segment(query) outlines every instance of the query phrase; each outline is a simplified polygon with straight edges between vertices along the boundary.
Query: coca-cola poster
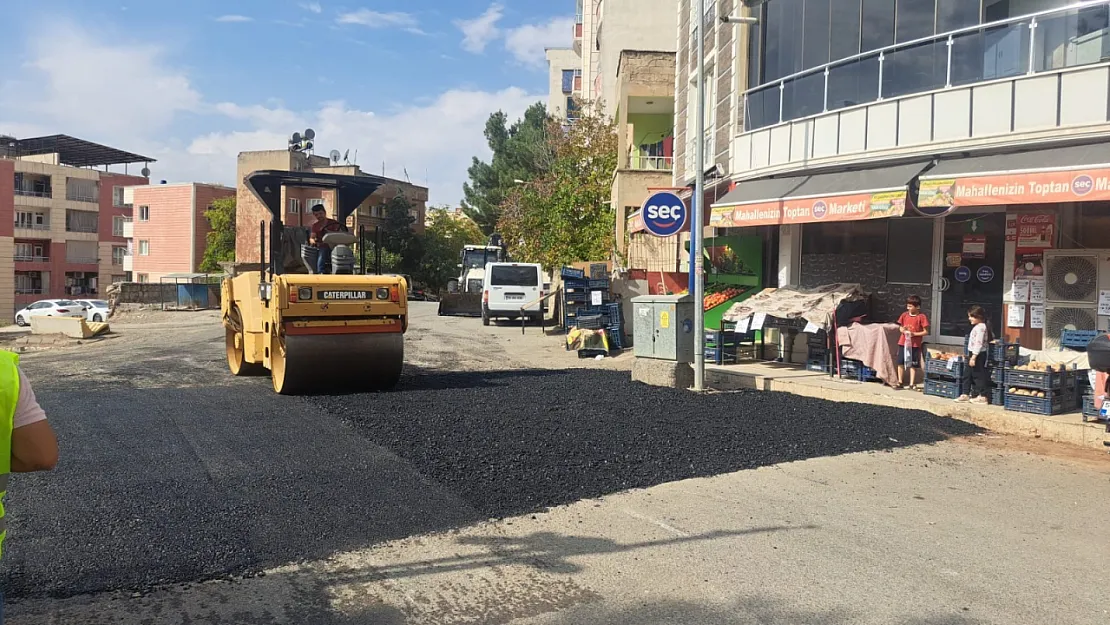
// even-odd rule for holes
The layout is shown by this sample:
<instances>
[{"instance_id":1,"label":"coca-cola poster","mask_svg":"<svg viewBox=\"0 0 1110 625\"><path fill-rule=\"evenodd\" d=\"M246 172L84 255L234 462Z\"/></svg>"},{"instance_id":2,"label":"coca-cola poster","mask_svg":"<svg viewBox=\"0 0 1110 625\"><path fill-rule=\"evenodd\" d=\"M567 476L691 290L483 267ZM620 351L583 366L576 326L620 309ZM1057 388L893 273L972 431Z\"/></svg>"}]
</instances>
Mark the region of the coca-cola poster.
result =
<instances>
[{"instance_id":1,"label":"coca-cola poster","mask_svg":"<svg viewBox=\"0 0 1110 625\"><path fill-rule=\"evenodd\" d=\"M1016 247L1019 252L1025 250L1041 250L1054 248L1056 231L1056 215L1052 213L1030 213L1011 216L1016 218Z\"/></svg>"}]
</instances>

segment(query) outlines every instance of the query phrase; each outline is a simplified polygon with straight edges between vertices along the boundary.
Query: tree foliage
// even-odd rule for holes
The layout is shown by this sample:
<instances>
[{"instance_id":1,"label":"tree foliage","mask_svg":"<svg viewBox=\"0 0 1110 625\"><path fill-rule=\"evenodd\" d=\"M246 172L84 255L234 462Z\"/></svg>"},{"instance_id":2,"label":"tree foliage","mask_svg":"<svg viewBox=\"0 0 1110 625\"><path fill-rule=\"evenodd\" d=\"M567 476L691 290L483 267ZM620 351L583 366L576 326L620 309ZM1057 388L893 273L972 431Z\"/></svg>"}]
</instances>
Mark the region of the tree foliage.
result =
<instances>
[{"instance_id":1,"label":"tree foliage","mask_svg":"<svg viewBox=\"0 0 1110 625\"><path fill-rule=\"evenodd\" d=\"M420 269L415 274L416 279L434 290L443 289L450 278L458 276L458 264L464 245L483 244L486 238L475 222L468 217L453 215L443 210L432 210L424 236L424 254Z\"/></svg>"},{"instance_id":2,"label":"tree foliage","mask_svg":"<svg viewBox=\"0 0 1110 625\"><path fill-rule=\"evenodd\" d=\"M222 271L221 262L235 262L236 216L236 198L232 196L215 200L209 209L205 211L205 216L212 230L206 236L206 247L199 270L203 272L214 273Z\"/></svg>"},{"instance_id":3,"label":"tree foliage","mask_svg":"<svg viewBox=\"0 0 1110 625\"><path fill-rule=\"evenodd\" d=\"M419 268L423 255L423 244L412 228L416 220L411 213L412 207L408 200L401 195L397 195L386 203L384 210L384 223L382 229L382 250L396 259L391 270L413 275ZM386 258L383 254L383 266Z\"/></svg>"},{"instance_id":4,"label":"tree foliage","mask_svg":"<svg viewBox=\"0 0 1110 625\"><path fill-rule=\"evenodd\" d=\"M579 261L609 259L614 247L615 213L610 203L613 175L616 168L619 143L615 125L595 104L582 109L582 116L572 125L564 126L554 120L548 121L547 148L552 156L552 165L528 184L520 185L506 196L498 227L514 257L526 262L537 262L552 268Z\"/></svg>"},{"instance_id":5,"label":"tree foliage","mask_svg":"<svg viewBox=\"0 0 1110 625\"><path fill-rule=\"evenodd\" d=\"M549 168L553 160L546 134L549 129L549 118L544 103L536 103L527 109L523 117L510 126L508 116L500 111L493 113L487 121L484 133L493 156L488 163L475 157L468 171L470 181L463 186L464 198L462 209L486 235L493 233L499 220L502 206L518 185L517 180L530 181Z\"/></svg>"}]
</instances>

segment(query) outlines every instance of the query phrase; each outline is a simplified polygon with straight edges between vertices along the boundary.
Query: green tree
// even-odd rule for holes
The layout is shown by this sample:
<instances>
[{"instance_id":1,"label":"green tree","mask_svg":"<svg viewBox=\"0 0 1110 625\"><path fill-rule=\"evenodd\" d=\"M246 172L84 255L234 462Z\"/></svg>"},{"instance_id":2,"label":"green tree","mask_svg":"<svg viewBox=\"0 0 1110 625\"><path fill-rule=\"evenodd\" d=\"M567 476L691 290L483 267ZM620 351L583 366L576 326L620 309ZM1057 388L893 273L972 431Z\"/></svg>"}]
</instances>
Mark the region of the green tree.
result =
<instances>
[{"instance_id":1,"label":"green tree","mask_svg":"<svg viewBox=\"0 0 1110 625\"><path fill-rule=\"evenodd\" d=\"M423 238L424 254L420 269L415 274L416 279L435 291L444 288L449 279L458 275L458 263L464 246L484 243L486 238L475 222L467 216L452 215L444 210L432 210Z\"/></svg>"},{"instance_id":2,"label":"green tree","mask_svg":"<svg viewBox=\"0 0 1110 625\"><path fill-rule=\"evenodd\" d=\"M214 273L222 271L221 262L235 262L236 216L236 198L232 196L215 200L209 209L205 211L205 216L212 230L206 236L206 247L199 270L203 272Z\"/></svg>"},{"instance_id":3,"label":"green tree","mask_svg":"<svg viewBox=\"0 0 1110 625\"><path fill-rule=\"evenodd\" d=\"M382 238L382 245L385 252L395 256L397 260L393 270L413 275L420 267L423 255L423 243L413 230L413 226L416 220L411 212L412 207L408 200L401 195L397 195L386 203L384 213L384 220Z\"/></svg>"},{"instance_id":4,"label":"green tree","mask_svg":"<svg viewBox=\"0 0 1110 625\"><path fill-rule=\"evenodd\" d=\"M553 160L551 169L527 184L521 185L507 195L498 227L515 258L528 262L537 262L552 268L579 261L610 259L614 248L615 212L610 203L613 174L616 168L619 142L614 122L603 114L599 106L591 105L582 109L582 116L573 124L564 126L553 120L548 124L547 141Z\"/></svg>"},{"instance_id":5,"label":"green tree","mask_svg":"<svg viewBox=\"0 0 1110 625\"><path fill-rule=\"evenodd\" d=\"M486 235L493 233L499 220L502 205L517 185L516 180L530 181L551 167L552 159L549 143L546 139L550 119L543 103L536 103L527 109L523 118L509 126L507 114L500 111L493 113L487 121L484 133L493 156L488 163L475 157L468 171L470 181L463 186L464 198L462 205L464 211Z\"/></svg>"}]
</instances>

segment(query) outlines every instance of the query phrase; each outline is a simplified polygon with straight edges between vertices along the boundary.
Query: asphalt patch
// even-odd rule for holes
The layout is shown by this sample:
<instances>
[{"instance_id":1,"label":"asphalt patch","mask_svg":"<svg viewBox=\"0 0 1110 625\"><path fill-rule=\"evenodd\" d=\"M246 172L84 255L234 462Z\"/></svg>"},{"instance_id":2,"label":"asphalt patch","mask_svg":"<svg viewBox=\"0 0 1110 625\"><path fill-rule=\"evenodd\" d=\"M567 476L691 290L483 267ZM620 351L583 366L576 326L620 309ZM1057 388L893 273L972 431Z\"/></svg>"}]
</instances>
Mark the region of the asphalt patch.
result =
<instances>
[{"instance_id":1,"label":"asphalt patch","mask_svg":"<svg viewBox=\"0 0 1110 625\"><path fill-rule=\"evenodd\" d=\"M629 489L824 456L907 447L983 431L974 425L922 411L822 400L775 392L748 392L705 394L653 387L631 381L628 372L581 369L564 371L530 370L455 373L411 370L396 392L315 397L307 400L344 420L374 443L387 447L487 517L512 516Z\"/></svg>"},{"instance_id":2,"label":"asphalt patch","mask_svg":"<svg viewBox=\"0 0 1110 625\"><path fill-rule=\"evenodd\" d=\"M479 516L464 503L422 477L408 464L355 434L334 418L300 400L274 395L266 378L252 386L61 392L46 390L37 394L59 435L61 461L54 472L14 475L5 503L9 528L2 559L4 595L9 601L36 596L62 597L111 590L140 591L160 585L240 575L291 562L317 559L377 542L474 522Z\"/></svg>"}]
</instances>

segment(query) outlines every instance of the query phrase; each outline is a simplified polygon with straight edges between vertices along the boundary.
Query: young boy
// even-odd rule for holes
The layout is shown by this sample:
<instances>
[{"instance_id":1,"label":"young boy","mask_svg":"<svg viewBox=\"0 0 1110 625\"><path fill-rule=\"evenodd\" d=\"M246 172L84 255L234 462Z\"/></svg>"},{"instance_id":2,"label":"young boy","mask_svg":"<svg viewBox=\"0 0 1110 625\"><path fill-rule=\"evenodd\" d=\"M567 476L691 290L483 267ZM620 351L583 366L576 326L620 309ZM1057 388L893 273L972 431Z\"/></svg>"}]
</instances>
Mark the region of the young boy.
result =
<instances>
[{"instance_id":1,"label":"young boy","mask_svg":"<svg viewBox=\"0 0 1110 625\"><path fill-rule=\"evenodd\" d=\"M921 351L924 337L929 334L929 323L927 317L921 310L921 298L916 295L910 295L906 300L906 311L899 317L898 322L901 331L898 354L898 384L894 388L898 389L903 388L903 381L905 377L905 370L909 368L911 389L918 390L916 378L916 371L921 368ZM907 350L907 339L910 344Z\"/></svg>"}]
</instances>

